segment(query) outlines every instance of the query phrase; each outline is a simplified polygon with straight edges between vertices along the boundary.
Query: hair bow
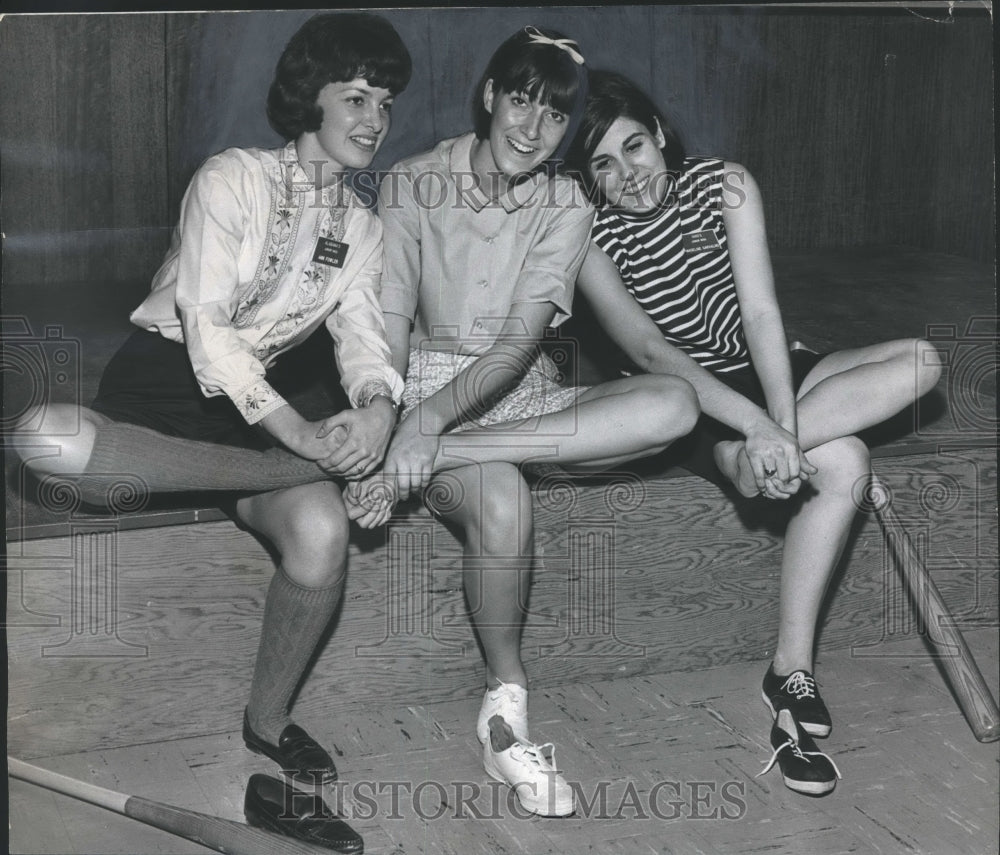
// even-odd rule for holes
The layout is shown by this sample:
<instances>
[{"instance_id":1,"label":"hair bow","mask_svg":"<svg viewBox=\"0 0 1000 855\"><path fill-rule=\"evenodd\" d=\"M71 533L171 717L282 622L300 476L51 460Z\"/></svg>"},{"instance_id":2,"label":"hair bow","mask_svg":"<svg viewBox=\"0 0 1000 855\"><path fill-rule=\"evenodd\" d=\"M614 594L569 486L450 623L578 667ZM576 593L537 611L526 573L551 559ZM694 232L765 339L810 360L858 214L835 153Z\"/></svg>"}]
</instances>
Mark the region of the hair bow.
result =
<instances>
[{"instance_id":1,"label":"hair bow","mask_svg":"<svg viewBox=\"0 0 1000 855\"><path fill-rule=\"evenodd\" d=\"M562 50L566 51L576 64L580 65L584 65L584 58L580 52L578 44L573 40L567 38L563 39L554 39L544 35L536 28L532 26L528 26L523 29L528 35L532 43L552 45Z\"/></svg>"}]
</instances>

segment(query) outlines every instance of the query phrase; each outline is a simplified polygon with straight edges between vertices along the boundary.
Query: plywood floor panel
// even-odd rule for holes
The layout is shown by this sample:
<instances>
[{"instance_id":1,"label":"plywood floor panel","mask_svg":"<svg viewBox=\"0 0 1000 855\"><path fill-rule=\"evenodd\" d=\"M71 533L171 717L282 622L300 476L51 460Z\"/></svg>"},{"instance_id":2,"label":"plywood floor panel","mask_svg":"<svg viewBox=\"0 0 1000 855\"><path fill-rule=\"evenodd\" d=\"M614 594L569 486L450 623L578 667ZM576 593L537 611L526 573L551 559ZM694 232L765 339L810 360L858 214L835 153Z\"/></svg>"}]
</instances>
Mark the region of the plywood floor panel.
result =
<instances>
[{"instance_id":1,"label":"plywood floor panel","mask_svg":"<svg viewBox=\"0 0 1000 855\"><path fill-rule=\"evenodd\" d=\"M501 790L493 800L473 731L478 698L418 705L370 707L363 716L327 718L315 734L340 748L341 789L325 788L330 803L339 791L344 811L362 812L353 824L364 834L369 855L412 853L636 853L814 855L885 853L889 855L985 855L996 850L999 746L976 743L932 663L921 658L922 641L896 642L892 657L858 660L843 650L826 652L818 669L835 721L833 734L818 743L835 758L844 776L832 795L816 800L788 791L776 770L755 778L770 754L767 740L770 718L758 696L761 667L741 663L680 673L647 675L535 689L532 695L532 728L557 741L559 765L589 799L589 809L566 820L522 819ZM235 728L229 733L45 758L38 763L109 787L123 788L239 821L245 781L253 771L274 772L267 760L245 750ZM124 818L12 780L11 784L12 852L162 853L206 851ZM997 630L980 628L967 635L996 691ZM478 818L455 798L456 787L477 788ZM407 793L422 785L423 810L415 810ZM659 783L659 817L649 811L648 799ZM442 793L448 806L435 818ZM595 794L604 786L604 807ZM393 808L392 785L400 796Z\"/></svg>"}]
</instances>

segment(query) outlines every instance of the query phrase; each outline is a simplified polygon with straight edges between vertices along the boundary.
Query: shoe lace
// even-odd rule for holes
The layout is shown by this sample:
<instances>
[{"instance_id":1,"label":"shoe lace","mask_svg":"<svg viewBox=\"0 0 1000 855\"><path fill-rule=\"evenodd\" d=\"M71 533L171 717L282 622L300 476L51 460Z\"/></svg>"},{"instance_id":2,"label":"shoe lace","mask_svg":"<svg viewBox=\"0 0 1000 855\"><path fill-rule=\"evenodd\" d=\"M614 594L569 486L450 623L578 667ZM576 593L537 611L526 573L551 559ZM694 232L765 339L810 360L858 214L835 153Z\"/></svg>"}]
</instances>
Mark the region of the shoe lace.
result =
<instances>
[{"instance_id":1,"label":"shoe lace","mask_svg":"<svg viewBox=\"0 0 1000 855\"><path fill-rule=\"evenodd\" d=\"M519 686L498 681L498 687L489 690L491 700L503 702L517 708L523 705L525 698L525 694Z\"/></svg>"},{"instance_id":2,"label":"shoe lace","mask_svg":"<svg viewBox=\"0 0 1000 855\"><path fill-rule=\"evenodd\" d=\"M555 747L553 743L536 744L517 742L512 752L529 765L537 767L542 772L559 774L555 764ZM544 754L548 748L551 761Z\"/></svg>"},{"instance_id":3,"label":"shoe lace","mask_svg":"<svg viewBox=\"0 0 1000 855\"><path fill-rule=\"evenodd\" d=\"M754 777L760 777L767 773L774 765L781 751L787 748L791 747L793 754L798 758L810 763L809 756L818 756L825 757L830 763L833 768L838 780L842 777L837 766L831 757L823 752L818 751L810 752L803 752L794 738L789 737L786 742L774 749L770 758L765 764L765 768Z\"/></svg>"},{"instance_id":4,"label":"shoe lace","mask_svg":"<svg viewBox=\"0 0 1000 855\"><path fill-rule=\"evenodd\" d=\"M795 695L797 700L816 697L816 684L814 679L800 670L790 675L782 686L783 690Z\"/></svg>"}]
</instances>

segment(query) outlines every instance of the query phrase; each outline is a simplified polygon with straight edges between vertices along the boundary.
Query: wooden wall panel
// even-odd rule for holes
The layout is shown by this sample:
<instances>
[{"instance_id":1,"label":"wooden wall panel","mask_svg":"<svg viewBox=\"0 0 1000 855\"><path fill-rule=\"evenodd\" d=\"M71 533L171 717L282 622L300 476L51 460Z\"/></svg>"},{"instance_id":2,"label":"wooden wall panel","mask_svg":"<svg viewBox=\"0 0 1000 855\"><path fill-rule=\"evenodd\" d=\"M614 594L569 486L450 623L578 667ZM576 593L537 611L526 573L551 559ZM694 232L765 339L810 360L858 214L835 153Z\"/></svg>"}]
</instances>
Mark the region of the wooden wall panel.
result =
<instances>
[{"instance_id":1,"label":"wooden wall panel","mask_svg":"<svg viewBox=\"0 0 1000 855\"><path fill-rule=\"evenodd\" d=\"M490 51L516 27L529 23L556 27L579 39L593 66L618 68L650 88L676 120L690 147L743 162L763 182L772 244L782 249L900 243L989 261L993 256L992 89L989 15L956 14L943 24L897 10L825 10L723 9L708 7L600 6L387 10L415 57L415 79L397 107L396 127L372 167L379 169L469 126L470 91ZM228 145L276 145L262 106L274 64L285 41L312 11L204 14L6 17L0 42L3 157L5 279L9 282L89 282L144 278L156 267L188 178L203 158Z\"/></svg>"},{"instance_id":2,"label":"wooden wall panel","mask_svg":"<svg viewBox=\"0 0 1000 855\"><path fill-rule=\"evenodd\" d=\"M282 140L269 126L265 111L266 96L281 47L311 13L263 14L226 13L168 15L166 42L167 74L165 91L168 135L170 204L171 221L176 220L181 198L195 170L209 156L231 146L277 147Z\"/></svg>"},{"instance_id":3,"label":"wooden wall panel","mask_svg":"<svg viewBox=\"0 0 1000 855\"><path fill-rule=\"evenodd\" d=\"M4 145L0 173L4 230L4 277L6 282L56 283L88 281L96 286L153 273L149 262L166 248L166 162L163 98L163 15L64 16L7 16L0 24L0 137Z\"/></svg>"},{"instance_id":4,"label":"wooden wall panel","mask_svg":"<svg viewBox=\"0 0 1000 855\"><path fill-rule=\"evenodd\" d=\"M870 11L863 14L809 11L741 10L735 14L704 8L670 12L658 9L653 22L659 59L653 69L655 98L674 121L692 152L715 154L744 164L762 186L772 246L784 249L903 244L985 260L993 258L993 196L990 34L984 17L957 16L944 25L895 10Z\"/></svg>"}]
</instances>

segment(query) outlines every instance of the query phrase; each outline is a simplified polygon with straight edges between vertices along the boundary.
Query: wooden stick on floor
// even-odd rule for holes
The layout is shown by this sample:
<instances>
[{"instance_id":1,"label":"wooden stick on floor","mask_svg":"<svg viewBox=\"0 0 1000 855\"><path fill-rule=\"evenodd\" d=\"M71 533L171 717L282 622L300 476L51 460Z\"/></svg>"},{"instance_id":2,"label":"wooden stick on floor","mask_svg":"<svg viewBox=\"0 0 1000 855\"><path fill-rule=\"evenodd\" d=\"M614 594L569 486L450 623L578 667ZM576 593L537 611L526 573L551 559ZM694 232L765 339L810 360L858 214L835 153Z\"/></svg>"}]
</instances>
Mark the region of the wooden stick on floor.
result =
<instances>
[{"instance_id":1,"label":"wooden stick on floor","mask_svg":"<svg viewBox=\"0 0 1000 855\"><path fill-rule=\"evenodd\" d=\"M241 823L114 791L42 768L8 756L8 771L11 776L116 812L229 855L329 855L329 850Z\"/></svg>"},{"instance_id":2,"label":"wooden stick on floor","mask_svg":"<svg viewBox=\"0 0 1000 855\"><path fill-rule=\"evenodd\" d=\"M1000 739L1000 711L964 638L920 556L892 506L890 492L876 474L872 471L869 497L891 551L895 555L897 568L909 593L921 625L927 627L924 637L944 672L960 708L977 739L982 742L992 742Z\"/></svg>"}]
</instances>

